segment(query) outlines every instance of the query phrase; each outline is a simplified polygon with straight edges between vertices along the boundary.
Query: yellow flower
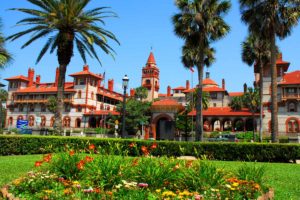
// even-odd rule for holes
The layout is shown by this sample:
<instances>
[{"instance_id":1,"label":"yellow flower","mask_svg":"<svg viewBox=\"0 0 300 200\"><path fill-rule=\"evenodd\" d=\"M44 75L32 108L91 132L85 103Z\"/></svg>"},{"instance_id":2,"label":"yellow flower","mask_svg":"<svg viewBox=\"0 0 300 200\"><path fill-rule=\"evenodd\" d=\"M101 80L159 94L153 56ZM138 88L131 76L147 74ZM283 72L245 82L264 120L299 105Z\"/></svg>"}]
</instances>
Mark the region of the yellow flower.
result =
<instances>
[{"instance_id":1,"label":"yellow flower","mask_svg":"<svg viewBox=\"0 0 300 200\"><path fill-rule=\"evenodd\" d=\"M17 179L13 181L13 184L17 186L22 182L22 179Z\"/></svg>"},{"instance_id":2,"label":"yellow flower","mask_svg":"<svg viewBox=\"0 0 300 200\"><path fill-rule=\"evenodd\" d=\"M240 184L236 182L231 185L234 187L236 187Z\"/></svg>"},{"instance_id":3,"label":"yellow flower","mask_svg":"<svg viewBox=\"0 0 300 200\"><path fill-rule=\"evenodd\" d=\"M159 193L161 192L161 189L156 189L156 192Z\"/></svg>"},{"instance_id":4,"label":"yellow flower","mask_svg":"<svg viewBox=\"0 0 300 200\"><path fill-rule=\"evenodd\" d=\"M176 195L174 192L170 191L166 191L162 193L163 198L164 197L169 197L167 196L173 197L177 196Z\"/></svg>"},{"instance_id":5,"label":"yellow flower","mask_svg":"<svg viewBox=\"0 0 300 200\"><path fill-rule=\"evenodd\" d=\"M51 190L44 190L45 193L50 194L54 191Z\"/></svg>"},{"instance_id":6,"label":"yellow flower","mask_svg":"<svg viewBox=\"0 0 300 200\"><path fill-rule=\"evenodd\" d=\"M227 184L225 186L230 189L231 187L231 185Z\"/></svg>"},{"instance_id":7,"label":"yellow flower","mask_svg":"<svg viewBox=\"0 0 300 200\"><path fill-rule=\"evenodd\" d=\"M235 188L230 188L230 190L234 191L235 190L237 189Z\"/></svg>"},{"instance_id":8,"label":"yellow flower","mask_svg":"<svg viewBox=\"0 0 300 200\"><path fill-rule=\"evenodd\" d=\"M77 181L73 181L73 185L76 185L81 184Z\"/></svg>"}]
</instances>

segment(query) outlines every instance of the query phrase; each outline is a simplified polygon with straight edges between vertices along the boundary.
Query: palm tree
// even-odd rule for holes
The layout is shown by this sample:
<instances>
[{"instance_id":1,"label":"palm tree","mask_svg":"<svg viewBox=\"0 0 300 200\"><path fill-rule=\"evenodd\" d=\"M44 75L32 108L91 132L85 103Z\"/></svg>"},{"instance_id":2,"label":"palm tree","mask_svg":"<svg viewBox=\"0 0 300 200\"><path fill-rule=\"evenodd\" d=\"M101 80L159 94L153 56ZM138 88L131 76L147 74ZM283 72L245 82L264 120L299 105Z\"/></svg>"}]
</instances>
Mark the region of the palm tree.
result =
<instances>
[{"instance_id":1,"label":"palm tree","mask_svg":"<svg viewBox=\"0 0 300 200\"><path fill-rule=\"evenodd\" d=\"M197 95L198 91L197 93L198 88L195 89L195 90L188 94L187 95L187 101L189 102L189 106L188 110L191 111L192 111L194 107L195 108L197 100ZM209 106L209 102L210 96L208 92L202 92L202 109L207 110Z\"/></svg>"},{"instance_id":2,"label":"palm tree","mask_svg":"<svg viewBox=\"0 0 300 200\"><path fill-rule=\"evenodd\" d=\"M89 10L84 10L90 2L90 0L27 0L39 9L15 8L11 10L19 11L30 15L30 17L23 19L16 24L21 25L29 25L30 28L12 35L8 39L13 41L27 34L33 34L31 38L22 47L22 48L26 47L35 41L47 36L48 38L47 42L41 50L36 61L37 64L49 49L51 54L56 50L59 66L59 72L57 96L58 104L55 125L60 133L62 126L61 119L61 110L63 110L63 102L65 79L66 69L72 58L75 44L82 59L86 64L86 54L93 58L96 58L101 65L101 63L97 53L95 47L99 47L103 51L113 57L115 52L108 44L108 38L118 43L119 43L114 34L99 26L99 23L104 25L104 18L117 16L113 12L107 11L107 7L99 7Z\"/></svg>"},{"instance_id":3,"label":"palm tree","mask_svg":"<svg viewBox=\"0 0 300 200\"><path fill-rule=\"evenodd\" d=\"M185 45L183 49L192 51L192 55L197 55L189 63L188 67L195 66L197 67L198 75L198 89L197 98L202 100L202 88L203 72L205 64L205 60L207 59L207 51L211 51L210 44L211 43L220 39L226 35L230 29L223 19L223 15L227 13L231 6L230 1L224 0L176 0L176 4L180 11L179 13L174 15L172 19L173 21L175 34L179 37L185 40ZM196 140L203 141L203 126L202 105L202 101L197 101L196 106Z\"/></svg>"},{"instance_id":4,"label":"palm tree","mask_svg":"<svg viewBox=\"0 0 300 200\"><path fill-rule=\"evenodd\" d=\"M146 98L147 98L148 92L147 88L141 86L141 87L136 88L135 91L135 95L134 95L136 99L137 99L141 101Z\"/></svg>"},{"instance_id":5,"label":"palm tree","mask_svg":"<svg viewBox=\"0 0 300 200\"><path fill-rule=\"evenodd\" d=\"M257 88L253 89L254 88L248 88L248 91L244 94L243 98L244 106L250 110L252 114L253 133L253 139L255 142L255 113L257 113L259 111L260 107L259 105L261 104L260 99L260 93L258 89Z\"/></svg>"},{"instance_id":6,"label":"palm tree","mask_svg":"<svg viewBox=\"0 0 300 200\"><path fill-rule=\"evenodd\" d=\"M8 96L8 92L6 90L2 89L0 89L0 129L4 128L3 127L4 122L5 120L4 121L6 114L5 108L3 111L3 108L2 103L5 102L6 102Z\"/></svg>"},{"instance_id":7,"label":"palm tree","mask_svg":"<svg viewBox=\"0 0 300 200\"><path fill-rule=\"evenodd\" d=\"M4 66L12 60L11 54L6 50L4 44L5 46L5 39L3 35L0 31L0 68L4 68ZM0 29L1 31L2 25L1 19L0 18Z\"/></svg>"},{"instance_id":8,"label":"palm tree","mask_svg":"<svg viewBox=\"0 0 300 200\"><path fill-rule=\"evenodd\" d=\"M243 62L244 62L250 66L256 65L259 69L259 85L260 107L260 126L259 131L260 141L262 141L263 118L263 80L264 66L265 66L270 63L271 54L270 49L270 44L267 40L262 40L259 36L252 34L250 34L242 44L242 58Z\"/></svg>"},{"instance_id":9,"label":"palm tree","mask_svg":"<svg viewBox=\"0 0 300 200\"><path fill-rule=\"evenodd\" d=\"M278 128L278 116L277 93L277 85L276 48L276 37L283 39L291 34L292 28L298 23L300 6L298 0L239 0L240 4L240 8L242 15L242 21L248 25L249 32L260 36L264 40L268 41L270 43L271 61L271 103L272 107L271 112L271 120L272 142L277 142Z\"/></svg>"},{"instance_id":10,"label":"palm tree","mask_svg":"<svg viewBox=\"0 0 300 200\"><path fill-rule=\"evenodd\" d=\"M241 110L243 107L244 103L243 96L237 96L233 97L229 105L230 106L232 110L237 111Z\"/></svg>"}]
</instances>

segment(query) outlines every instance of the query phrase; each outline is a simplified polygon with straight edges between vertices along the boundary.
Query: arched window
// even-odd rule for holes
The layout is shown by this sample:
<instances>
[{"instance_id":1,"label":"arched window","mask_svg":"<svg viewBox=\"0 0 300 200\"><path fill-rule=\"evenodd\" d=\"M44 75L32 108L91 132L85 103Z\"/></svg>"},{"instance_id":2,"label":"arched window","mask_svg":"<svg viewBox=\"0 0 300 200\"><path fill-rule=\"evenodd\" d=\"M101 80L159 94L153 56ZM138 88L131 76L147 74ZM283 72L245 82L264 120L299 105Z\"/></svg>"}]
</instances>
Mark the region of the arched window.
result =
<instances>
[{"instance_id":1,"label":"arched window","mask_svg":"<svg viewBox=\"0 0 300 200\"><path fill-rule=\"evenodd\" d=\"M9 117L8 122L8 126L12 126L13 124L13 117Z\"/></svg>"},{"instance_id":2,"label":"arched window","mask_svg":"<svg viewBox=\"0 0 300 200\"><path fill-rule=\"evenodd\" d=\"M77 112L82 112L82 107L80 106L77 107Z\"/></svg>"},{"instance_id":3,"label":"arched window","mask_svg":"<svg viewBox=\"0 0 300 200\"><path fill-rule=\"evenodd\" d=\"M45 116L41 116L41 121L40 125L41 127L45 127L46 123L46 117Z\"/></svg>"},{"instance_id":4,"label":"arched window","mask_svg":"<svg viewBox=\"0 0 300 200\"><path fill-rule=\"evenodd\" d=\"M81 90L79 90L78 93L78 99L81 99L82 97L81 98L82 94Z\"/></svg>"},{"instance_id":5,"label":"arched window","mask_svg":"<svg viewBox=\"0 0 300 200\"><path fill-rule=\"evenodd\" d=\"M146 81L147 86L149 84L151 84L151 82L148 78Z\"/></svg>"},{"instance_id":6,"label":"arched window","mask_svg":"<svg viewBox=\"0 0 300 200\"><path fill-rule=\"evenodd\" d=\"M299 120L297 118L291 117L293 118L288 118L286 122L286 129L287 133L298 133L299 131Z\"/></svg>"},{"instance_id":7,"label":"arched window","mask_svg":"<svg viewBox=\"0 0 300 200\"><path fill-rule=\"evenodd\" d=\"M19 115L17 119L19 120L23 120L23 116L21 115Z\"/></svg>"},{"instance_id":8,"label":"arched window","mask_svg":"<svg viewBox=\"0 0 300 200\"><path fill-rule=\"evenodd\" d=\"M80 128L81 126L81 119L79 118L78 117L75 121L75 126L76 128Z\"/></svg>"},{"instance_id":9,"label":"arched window","mask_svg":"<svg viewBox=\"0 0 300 200\"><path fill-rule=\"evenodd\" d=\"M288 104L288 112L297 112L297 104L293 102L292 102Z\"/></svg>"},{"instance_id":10,"label":"arched window","mask_svg":"<svg viewBox=\"0 0 300 200\"><path fill-rule=\"evenodd\" d=\"M91 92L91 99L94 100L94 92Z\"/></svg>"},{"instance_id":11,"label":"arched window","mask_svg":"<svg viewBox=\"0 0 300 200\"><path fill-rule=\"evenodd\" d=\"M35 126L34 125L34 121L35 119L33 115L30 115L29 117L29 121L28 125L31 127Z\"/></svg>"},{"instance_id":12,"label":"arched window","mask_svg":"<svg viewBox=\"0 0 300 200\"><path fill-rule=\"evenodd\" d=\"M50 127L53 127L54 125L55 119L54 115L53 117L51 117L50 123Z\"/></svg>"},{"instance_id":13,"label":"arched window","mask_svg":"<svg viewBox=\"0 0 300 200\"><path fill-rule=\"evenodd\" d=\"M71 119L70 118L70 117L66 116L65 118L64 116L63 122L63 126L67 128L71 127L70 126Z\"/></svg>"}]
</instances>

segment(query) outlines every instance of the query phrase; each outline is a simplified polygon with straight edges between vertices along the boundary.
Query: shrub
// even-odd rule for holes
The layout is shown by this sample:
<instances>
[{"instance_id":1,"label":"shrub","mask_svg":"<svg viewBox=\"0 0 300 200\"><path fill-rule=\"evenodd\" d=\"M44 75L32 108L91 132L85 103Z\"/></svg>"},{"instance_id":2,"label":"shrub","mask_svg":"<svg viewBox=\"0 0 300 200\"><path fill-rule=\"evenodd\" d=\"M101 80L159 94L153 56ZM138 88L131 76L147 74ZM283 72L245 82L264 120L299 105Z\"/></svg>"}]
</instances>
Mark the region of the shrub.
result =
<instances>
[{"instance_id":1,"label":"shrub","mask_svg":"<svg viewBox=\"0 0 300 200\"><path fill-rule=\"evenodd\" d=\"M91 143L95 144L101 154L112 155L124 155L137 156L142 155L150 151L153 156L161 156L176 157L186 155L194 156L199 158L205 156L209 159L220 160L230 160L268 162L289 162L290 160L294 161L300 158L300 144L294 144L242 143L209 142L211 143L189 142L161 141L134 140L130 139L105 139L91 138L69 137L41 136L0 136L0 155L14 155L37 154L42 154L54 152L61 152L65 151L65 145L74 150L85 149L85 147Z\"/></svg>"}]
</instances>

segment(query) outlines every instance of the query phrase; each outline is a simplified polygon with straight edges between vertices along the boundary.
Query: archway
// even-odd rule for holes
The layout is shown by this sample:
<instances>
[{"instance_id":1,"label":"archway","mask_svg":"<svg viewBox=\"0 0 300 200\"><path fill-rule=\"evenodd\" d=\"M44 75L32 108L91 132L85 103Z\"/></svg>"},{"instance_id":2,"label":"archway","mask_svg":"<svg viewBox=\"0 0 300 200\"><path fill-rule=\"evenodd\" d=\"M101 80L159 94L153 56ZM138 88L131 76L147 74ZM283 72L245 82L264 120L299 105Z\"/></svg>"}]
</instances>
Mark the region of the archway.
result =
<instances>
[{"instance_id":1,"label":"archway","mask_svg":"<svg viewBox=\"0 0 300 200\"><path fill-rule=\"evenodd\" d=\"M75 121L75 126L76 128L80 128L81 126L81 119L79 118L78 117Z\"/></svg>"},{"instance_id":2,"label":"archway","mask_svg":"<svg viewBox=\"0 0 300 200\"><path fill-rule=\"evenodd\" d=\"M213 119L212 122L212 131L222 131L221 128L221 121L218 119Z\"/></svg>"},{"instance_id":3,"label":"archway","mask_svg":"<svg viewBox=\"0 0 300 200\"><path fill-rule=\"evenodd\" d=\"M207 132L211 131L210 125L210 121L208 119L204 119L203 122L203 130Z\"/></svg>"},{"instance_id":4,"label":"archway","mask_svg":"<svg viewBox=\"0 0 300 200\"><path fill-rule=\"evenodd\" d=\"M232 125L233 125L231 120L229 119L224 119L222 122L223 127L223 131L232 131Z\"/></svg>"},{"instance_id":5,"label":"archway","mask_svg":"<svg viewBox=\"0 0 300 200\"><path fill-rule=\"evenodd\" d=\"M63 119L63 126L67 128L70 128L71 120L69 116L65 116Z\"/></svg>"},{"instance_id":6,"label":"archway","mask_svg":"<svg viewBox=\"0 0 300 200\"><path fill-rule=\"evenodd\" d=\"M18 120L23 120L24 119L22 115L19 115L17 119Z\"/></svg>"},{"instance_id":7,"label":"archway","mask_svg":"<svg viewBox=\"0 0 300 200\"><path fill-rule=\"evenodd\" d=\"M256 125L255 120L253 124L253 119L249 119L251 118L247 119L245 123L245 127L246 131L253 131L254 130L255 132L256 128Z\"/></svg>"},{"instance_id":8,"label":"archway","mask_svg":"<svg viewBox=\"0 0 300 200\"><path fill-rule=\"evenodd\" d=\"M46 123L46 117L45 116L41 116L41 121L40 125L41 127L45 127Z\"/></svg>"},{"instance_id":9,"label":"archway","mask_svg":"<svg viewBox=\"0 0 300 200\"><path fill-rule=\"evenodd\" d=\"M50 123L50 127L53 127L54 125L55 119L54 115L53 117L51 117Z\"/></svg>"},{"instance_id":10,"label":"archway","mask_svg":"<svg viewBox=\"0 0 300 200\"><path fill-rule=\"evenodd\" d=\"M9 117L8 122L8 126L12 126L13 124L13 117Z\"/></svg>"},{"instance_id":11,"label":"archway","mask_svg":"<svg viewBox=\"0 0 300 200\"><path fill-rule=\"evenodd\" d=\"M175 123L170 116L166 114L162 114L162 115L157 116L153 121L155 125L155 133L154 133L150 131L150 137L154 137L155 134L157 140L170 140L174 139L175 135Z\"/></svg>"},{"instance_id":12,"label":"archway","mask_svg":"<svg viewBox=\"0 0 300 200\"><path fill-rule=\"evenodd\" d=\"M96 128L97 124L97 122L96 117L92 116L93 117L89 117L89 121L88 124L89 122L89 127L92 128Z\"/></svg>"},{"instance_id":13,"label":"archway","mask_svg":"<svg viewBox=\"0 0 300 200\"><path fill-rule=\"evenodd\" d=\"M35 119L33 115L30 115L28 119L29 119L28 122L29 120L28 125L31 127L35 126L34 125L34 121Z\"/></svg>"},{"instance_id":14,"label":"archway","mask_svg":"<svg viewBox=\"0 0 300 200\"><path fill-rule=\"evenodd\" d=\"M245 124L243 120L241 119L236 119L234 122L234 131L244 131L244 128Z\"/></svg>"}]
</instances>

